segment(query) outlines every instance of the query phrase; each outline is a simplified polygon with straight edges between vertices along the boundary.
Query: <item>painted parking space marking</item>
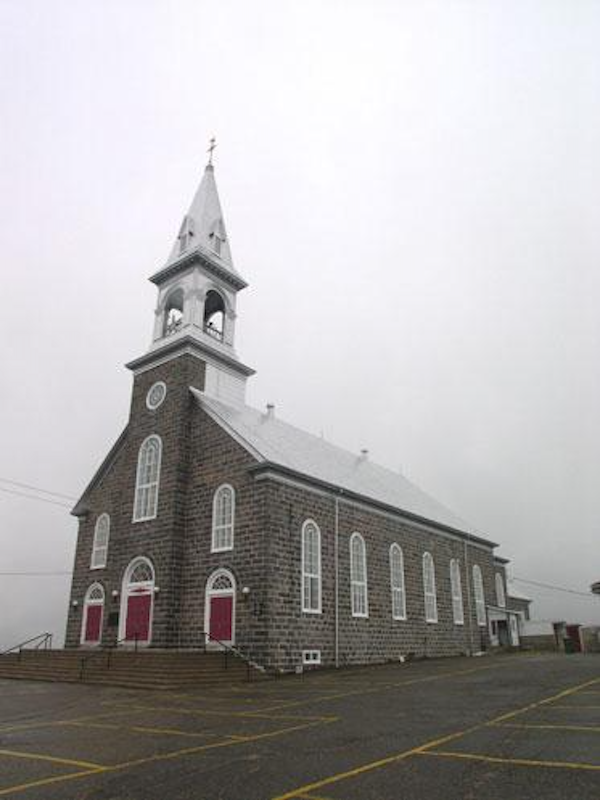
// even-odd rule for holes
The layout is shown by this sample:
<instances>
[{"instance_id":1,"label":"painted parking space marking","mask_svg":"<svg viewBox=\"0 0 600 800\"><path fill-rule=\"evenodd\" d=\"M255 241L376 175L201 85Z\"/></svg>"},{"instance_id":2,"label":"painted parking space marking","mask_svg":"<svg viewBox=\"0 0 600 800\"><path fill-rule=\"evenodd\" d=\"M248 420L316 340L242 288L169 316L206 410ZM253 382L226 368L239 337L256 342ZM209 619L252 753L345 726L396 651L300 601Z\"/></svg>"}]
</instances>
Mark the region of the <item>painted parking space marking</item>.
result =
<instances>
[{"instance_id":1,"label":"painted parking space marking","mask_svg":"<svg viewBox=\"0 0 600 800\"><path fill-rule=\"evenodd\" d=\"M272 798L272 800L293 800L306 794L345 780L351 779L406 760L414 756L432 753L445 752L449 758L449 751L442 751L437 748L452 741L456 741L485 728L514 718L529 711L545 706L555 701L574 694L584 688L600 684L600 678L595 678L563 690L553 695L531 703L500 715L491 720L480 723L465 730L456 732L405 751L357 767L313 782ZM573 762L545 762L526 759L515 759L513 762L539 766L550 765L571 765ZM466 754L473 759L483 761L497 758L493 756ZM600 765L587 765L583 764L582 769L600 770ZM511 760L500 758L496 763L504 763ZM463 755L458 751L458 758Z\"/></svg>"},{"instance_id":2,"label":"painted parking space marking","mask_svg":"<svg viewBox=\"0 0 600 800\"><path fill-rule=\"evenodd\" d=\"M64 775L48 777L8 787L0 790L0 796L6 796L42 786L47 787L51 785L71 780L75 780L101 774L107 770L104 768L96 769L72 773Z\"/></svg>"},{"instance_id":3,"label":"painted parking space marking","mask_svg":"<svg viewBox=\"0 0 600 800\"><path fill-rule=\"evenodd\" d=\"M594 771L600 771L600 764L593 764L582 762L573 762L553 760L541 760L516 758L487 755L457 751L446 751L434 750L432 751L424 751L417 754L424 756L471 760L489 763L528 767L551 768L568 769Z\"/></svg>"},{"instance_id":4,"label":"painted parking space marking","mask_svg":"<svg viewBox=\"0 0 600 800\"><path fill-rule=\"evenodd\" d=\"M7 749L0 749L0 757L3 756L41 761L46 761L61 765L78 767L97 770L105 766L103 765L91 762L36 753L25 751L19 751Z\"/></svg>"}]
</instances>

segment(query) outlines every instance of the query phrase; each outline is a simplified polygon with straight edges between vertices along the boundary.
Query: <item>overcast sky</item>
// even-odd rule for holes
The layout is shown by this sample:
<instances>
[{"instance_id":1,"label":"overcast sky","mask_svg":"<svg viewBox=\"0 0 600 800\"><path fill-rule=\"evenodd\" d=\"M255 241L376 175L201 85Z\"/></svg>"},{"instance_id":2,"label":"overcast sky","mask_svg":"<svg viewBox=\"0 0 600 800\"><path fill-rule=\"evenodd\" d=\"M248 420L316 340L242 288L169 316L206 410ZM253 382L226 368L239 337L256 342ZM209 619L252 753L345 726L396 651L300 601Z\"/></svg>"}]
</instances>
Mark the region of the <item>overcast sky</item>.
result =
<instances>
[{"instance_id":1,"label":"overcast sky","mask_svg":"<svg viewBox=\"0 0 600 800\"><path fill-rule=\"evenodd\" d=\"M78 496L126 422L132 380L123 363L145 352L150 342L156 291L146 278L163 264L203 170L208 137L217 135L216 174L236 265L251 285L240 297L236 345L243 360L258 370L247 392L250 405L275 402L279 417L355 451L367 446L373 460L403 472L501 546L515 576L585 591L600 577L600 370L600 225L600 2L553 0L235 2L0 0L2 312L0 316L1 418L0 477ZM0 492L0 571L68 571L72 566L77 524L65 508ZM69 578L0 576L0 646L47 628L62 635ZM518 586L536 599L535 616L600 622L600 600Z\"/></svg>"}]
</instances>

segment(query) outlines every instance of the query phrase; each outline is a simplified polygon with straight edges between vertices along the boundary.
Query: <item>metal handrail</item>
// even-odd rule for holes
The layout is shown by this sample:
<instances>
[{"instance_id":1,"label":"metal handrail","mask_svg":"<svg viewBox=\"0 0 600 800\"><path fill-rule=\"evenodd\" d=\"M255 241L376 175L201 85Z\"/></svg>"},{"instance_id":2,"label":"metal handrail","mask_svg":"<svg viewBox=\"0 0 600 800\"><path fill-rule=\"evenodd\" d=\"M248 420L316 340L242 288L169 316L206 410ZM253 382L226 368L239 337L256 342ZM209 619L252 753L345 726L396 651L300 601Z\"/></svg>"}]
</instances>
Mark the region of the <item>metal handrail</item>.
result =
<instances>
[{"instance_id":1,"label":"metal handrail","mask_svg":"<svg viewBox=\"0 0 600 800\"><path fill-rule=\"evenodd\" d=\"M126 636L111 644L105 645L101 645L97 650L82 657L80 661L79 679L83 680L86 667L88 662L100 656L107 655L106 668L110 668L112 654L119 645L125 642L132 642L131 638ZM139 637L136 633L133 638L134 644L134 649L137 654L138 651Z\"/></svg>"},{"instance_id":2,"label":"metal handrail","mask_svg":"<svg viewBox=\"0 0 600 800\"><path fill-rule=\"evenodd\" d=\"M49 632L44 632L17 644L1 652L0 651L0 656L6 655L13 652L18 651L20 657L22 652L26 647L34 642L38 643L30 649L39 650L42 646L44 650L51 649L53 634Z\"/></svg>"},{"instance_id":3,"label":"metal handrail","mask_svg":"<svg viewBox=\"0 0 600 800\"><path fill-rule=\"evenodd\" d=\"M228 667L228 657L230 653L235 657L239 658L246 663L246 670L247 680L250 681L252 663L250 658L237 647L229 645L213 636L210 632L204 630L201 634L205 637L204 648L205 653L208 640L215 642L223 648L225 665L226 670Z\"/></svg>"}]
</instances>

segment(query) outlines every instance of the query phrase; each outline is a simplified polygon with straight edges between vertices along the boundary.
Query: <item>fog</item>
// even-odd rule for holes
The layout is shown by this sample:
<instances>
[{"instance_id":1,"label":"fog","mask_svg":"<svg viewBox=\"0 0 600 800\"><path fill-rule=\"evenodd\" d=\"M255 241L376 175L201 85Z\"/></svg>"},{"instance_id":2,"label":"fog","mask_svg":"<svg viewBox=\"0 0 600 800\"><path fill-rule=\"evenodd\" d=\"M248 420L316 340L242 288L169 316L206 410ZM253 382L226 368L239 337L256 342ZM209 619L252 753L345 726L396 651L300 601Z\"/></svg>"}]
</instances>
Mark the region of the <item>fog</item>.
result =
<instances>
[{"instance_id":1,"label":"fog","mask_svg":"<svg viewBox=\"0 0 600 800\"><path fill-rule=\"evenodd\" d=\"M66 508L6 492L38 494L5 482L17 481L77 498L126 422L131 385L125 362L144 353L150 342L156 292L146 278L164 263L205 164L209 136L216 135L215 170L236 266L251 285L239 297L236 346L243 360L258 370L247 391L250 405L277 404L277 416L357 452L366 446L373 460L401 471L500 545L513 576L577 590L581 596L514 583L534 600L535 617L600 623L600 599L585 594L600 574L597 522L600 517L599 229L600 193L600 4L546 0L367 2L200 2L3 0L0 4L0 35L2 308L0 334L3 439L0 460L0 647L47 629L62 637L70 579L56 574L72 569L77 524Z\"/></svg>"}]
</instances>

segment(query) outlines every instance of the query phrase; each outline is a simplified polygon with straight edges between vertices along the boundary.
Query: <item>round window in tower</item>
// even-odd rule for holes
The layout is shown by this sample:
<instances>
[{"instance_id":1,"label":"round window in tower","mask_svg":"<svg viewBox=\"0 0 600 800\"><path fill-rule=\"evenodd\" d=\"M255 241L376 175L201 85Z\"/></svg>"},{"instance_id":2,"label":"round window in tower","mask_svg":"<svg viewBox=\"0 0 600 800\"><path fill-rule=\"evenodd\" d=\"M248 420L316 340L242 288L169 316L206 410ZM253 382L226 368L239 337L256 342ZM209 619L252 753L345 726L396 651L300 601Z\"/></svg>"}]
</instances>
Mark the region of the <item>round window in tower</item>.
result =
<instances>
[{"instance_id":1,"label":"round window in tower","mask_svg":"<svg viewBox=\"0 0 600 800\"><path fill-rule=\"evenodd\" d=\"M165 398L167 389L165 382L158 382L153 384L146 396L146 405L149 410L155 410L161 405Z\"/></svg>"}]
</instances>

